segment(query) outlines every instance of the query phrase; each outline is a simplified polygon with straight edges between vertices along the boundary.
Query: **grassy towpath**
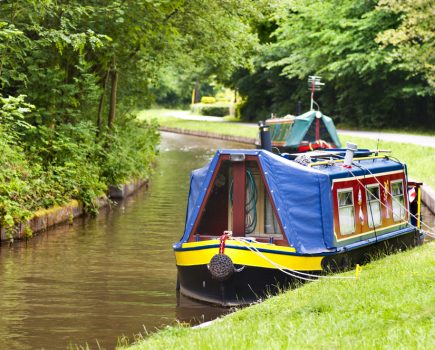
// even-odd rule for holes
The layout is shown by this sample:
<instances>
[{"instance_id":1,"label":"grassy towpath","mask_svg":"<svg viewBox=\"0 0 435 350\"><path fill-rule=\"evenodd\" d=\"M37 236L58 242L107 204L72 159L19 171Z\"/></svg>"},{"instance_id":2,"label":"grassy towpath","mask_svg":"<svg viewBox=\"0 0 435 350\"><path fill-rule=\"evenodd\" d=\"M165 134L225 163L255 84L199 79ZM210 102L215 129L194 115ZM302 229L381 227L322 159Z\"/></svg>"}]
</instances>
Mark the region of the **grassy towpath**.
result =
<instances>
[{"instance_id":1,"label":"grassy towpath","mask_svg":"<svg viewBox=\"0 0 435 350\"><path fill-rule=\"evenodd\" d=\"M168 327L129 347L117 348L131 350L160 349L332 349L431 349L435 343L435 258L434 253L435 241L411 250L386 257L364 266L361 274L358 279L339 280L335 279L323 279L286 292L280 295L217 320L207 327L193 329L188 327ZM352 276L355 272L346 272L345 276Z\"/></svg>"},{"instance_id":2,"label":"grassy towpath","mask_svg":"<svg viewBox=\"0 0 435 350\"><path fill-rule=\"evenodd\" d=\"M217 134L233 136L248 137L254 139L257 137L258 129L255 124L240 123L228 118L204 118L204 120L190 119L188 111L167 110L161 109L159 110L146 110L139 112L139 118L149 120L154 118L158 120L159 124L163 126L188 130L201 131ZM387 149L392 151L392 156L407 164L409 173L411 179L421 181L435 190L435 149L431 147L418 146L414 144L389 141L382 141L378 144L380 149ZM355 143L362 148L376 149L377 145L377 140L372 139L340 134L340 138L343 144L349 141Z\"/></svg>"},{"instance_id":3,"label":"grassy towpath","mask_svg":"<svg viewBox=\"0 0 435 350\"><path fill-rule=\"evenodd\" d=\"M162 126L194 131L201 131L216 134L245 137L255 139L258 133L258 129L255 124L241 123L237 122L234 118L227 118L195 116L194 120L188 118L193 116L185 111L158 109L146 110L139 112L138 117L140 119L150 120L154 118L158 120L159 124Z\"/></svg>"}]
</instances>

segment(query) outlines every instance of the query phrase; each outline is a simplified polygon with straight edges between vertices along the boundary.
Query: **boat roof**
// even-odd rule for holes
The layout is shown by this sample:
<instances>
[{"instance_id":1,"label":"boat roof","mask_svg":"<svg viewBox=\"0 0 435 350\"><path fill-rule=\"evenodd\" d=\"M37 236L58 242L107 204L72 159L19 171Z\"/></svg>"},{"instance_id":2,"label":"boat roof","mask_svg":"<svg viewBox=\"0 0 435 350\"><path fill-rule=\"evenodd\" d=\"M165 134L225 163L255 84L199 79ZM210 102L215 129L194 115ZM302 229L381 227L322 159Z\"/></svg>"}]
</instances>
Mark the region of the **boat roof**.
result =
<instances>
[{"instance_id":1,"label":"boat roof","mask_svg":"<svg viewBox=\"0 0 435 350\"><path fill-rule=\"evenodd\" d=\"M332 165L323 164L324 158L317 157L311 166L305 166L287 158L264 150L218 150L209 164L192 172L186 219L185 231L180 243L187 241L192 232L196 220L200 214L200 209L206 197L207 190L211 186L214 172L218 170L219 159L224 155L235 155L256 156L259 162L268 188L286 237L291 246L295 247L298 253L307 254L316 254L330 251L336 248L333 239L333 204L331 192L331 183L333 179L340 177L349 177L372 173L377 174L387 171L404 169L404 164L385 158L378 158L359 160L355 159L357 165L349 169L342 168L339 163Z\"/></svg>"},{"instance_id":2,"label":"boat roof","mask_svg":"<svg viewBox=\"0 0 435 350\"><path fill-rule=\"evenodd\" d=\"M346 150L347 149L329 149L331 150L314 151L303 154L310 159L309 167L314 168L328 175L331 180L338 178L351 178L357 176L364 176L402 170L406 168L404 164L396 160L392 159L386 154L382 154L366 149L361 149L355 152L352 168L347 168L343 166ZM302 154L284 154L283 157L290 160L294 160Z\"/></svg>"}]
</instances>

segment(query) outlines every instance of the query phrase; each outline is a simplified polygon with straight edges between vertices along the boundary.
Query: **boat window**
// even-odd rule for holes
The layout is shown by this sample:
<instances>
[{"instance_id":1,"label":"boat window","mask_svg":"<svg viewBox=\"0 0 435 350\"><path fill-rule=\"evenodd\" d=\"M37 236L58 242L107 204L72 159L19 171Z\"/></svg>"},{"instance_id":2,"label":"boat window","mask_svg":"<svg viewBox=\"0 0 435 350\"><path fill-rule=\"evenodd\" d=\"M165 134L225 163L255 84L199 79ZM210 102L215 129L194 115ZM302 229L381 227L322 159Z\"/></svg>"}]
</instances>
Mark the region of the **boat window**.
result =
<instances>
[{"instance_id":1,"label":"boat window","mask_svg":"<svg viewBox=\"0 0 435 350\"><path fill-rule=\"evenodd\" d=\"M372 228L380 226L382 221L382 216L381 209L379 185L369 185L366 192L367 196L367 206L368 224L370 228Z\"/></svg>"},{"instance_id":2,"label":"boat window","mask_svg":"<svg viewBox=\"0 0 435 350\"><path fill-rule=\"evenodd\" d=\"M267 234L273 234L282 235L281 230L277 219L275 214L269 197L267 193L267 190L264 186L264 192L266 193L265 198L265 205L264 222L265 220L264 229L264 233Z\"/></svg>"},{"instance_id":3,"label":"boat window","mask_svg":"<svg viewBox=\"0 0 435 350\"><path fill-rule=\"evenodd\" d=\"M393 213L393 217L394 221L400 221L405 219L405 214L406 214L404 205L403 182L402 180L398 180L400 181L391 182L392 205Z\"/></svg>"},{"instance_id":4,"label":"boat window","mask_svg":"<svg viewBox=\"0 0 435 350\"><path fill-rule=\"evenodd\" d=\"M270 126L271 136L272 140L278 142L285 142L290 131L292 127L292 123L275 123L277 124L273 124Z\"/></svg>"},{"instance_id":5,"label":"boat window","mask_svg":"<svg viewBox=\"0 0 435 350\"><path fill-rule=\"evenodd\" d=\"M339 217L340 235L347 235L355 232L354 204L353 197L353 190L351 189L338 190L338 203Z\"/></svg>"}]
</instances>

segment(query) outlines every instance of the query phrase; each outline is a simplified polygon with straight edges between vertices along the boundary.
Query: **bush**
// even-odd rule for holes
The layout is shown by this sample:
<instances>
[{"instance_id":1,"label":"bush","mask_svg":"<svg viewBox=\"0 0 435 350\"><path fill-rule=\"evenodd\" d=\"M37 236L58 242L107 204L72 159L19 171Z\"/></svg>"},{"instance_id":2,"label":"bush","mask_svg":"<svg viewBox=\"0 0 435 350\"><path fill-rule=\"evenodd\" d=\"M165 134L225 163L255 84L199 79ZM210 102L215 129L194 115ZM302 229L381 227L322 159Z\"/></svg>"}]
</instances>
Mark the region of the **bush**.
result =
<instances>
[{"instance_id":1,"label":"bush","mask_svg":"<svg viewBox=\"0 0 435 350\"><path fill-rule=\"evenodd\" d=\"M104 158L101 163L101 175L104 179L106 184L111 185L116 185L124 183L133 179L142 179L148 177L152 162L154 161L157 150L156 147L159 141L158 125L156 121L148 122L135 120L135 116L130 116L122 123L125 124L117 128L112 133L107 135L107 142L111 146L104 151Z\"/></svg>"},{"instance_id":2,"label":"bush","mask_svg":"<svg viewBox=\"0 0 435 350\"><path fill-rule=\"evenodd\" d=\"M201 98L201 103L204 104L212 104L216 102L216 98L214 97L209 96L205 96Z\"/></svg>"},{"instance_id":3,"label":"bush","mask_svg":"<svg viewBox=\"0 0 435 350\"><path fill-rule=\"evenodd\" d=\"M87 212L93 214L97 213L96 199L104 193L109 185L115 185L135 179L147 177L156 154L156 148L159 138L156 123L137 122L134 116L120 118L116 127L109 132L102 133L98 139L96 135L96 129L93 123L86 121L70 124L46 126L42 125L31 126L24 121L26 115L30 110L24 101L24 97L0 99L0 172L0 226L5 229L8 236L12 237L17 225L29 219L36 210L64 204L73 199L81 200Z\"/></svg>"},{"instance_id":4,"label":"bush","mask_svg":"<svg viewBox=\"0 0 435 350\"><path fill-rule=\"evenodd\" d=\"M213 116L222 117L233 114L233 107L231 103L227 103L219 102L220 103L206 104L200 103L192 105L191 106L191 111L195 114L197 114L207 116Z\"/></svg>"}]
</instances>

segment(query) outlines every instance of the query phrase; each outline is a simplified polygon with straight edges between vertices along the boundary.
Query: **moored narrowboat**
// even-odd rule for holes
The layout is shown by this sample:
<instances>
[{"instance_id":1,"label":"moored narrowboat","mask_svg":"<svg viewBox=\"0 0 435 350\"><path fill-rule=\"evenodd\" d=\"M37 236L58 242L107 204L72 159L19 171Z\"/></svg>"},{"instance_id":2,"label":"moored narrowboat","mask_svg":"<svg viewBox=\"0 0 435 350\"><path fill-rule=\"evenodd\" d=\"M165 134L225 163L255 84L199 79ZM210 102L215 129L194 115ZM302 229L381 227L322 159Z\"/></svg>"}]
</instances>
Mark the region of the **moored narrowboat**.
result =
<instances>
[{"instance_id":1,"label":"moored narrowboat","mask_svg":"<svg viewBox=\"0 0 435 350\"><path fill-rule=\"evenodd\" d=\"M420 220L420 184L408 181L406 165L384 154L367 150L358 150L351 144L347 150L339 149L298 154L277 154L264 150L219 150L208 165L192 172L184 235L174 246L180 292L184 295L198 300L226 306L248 304L300 281L312 280L329 272L347 268L362 263L378 249L401 249L421 243Z\"/></svg>"},{"instance_id":2,"label":"moored narrowboat","mask_svg":"<svg viewBox=\"0 0 435 350\"><path fill-rule=\"evenodd\" d=\"M260 121L260 127L265 127L269 129L271 146L281 152L306 152L316 150L335 148L340 148L341 144L333 120L321 112L319 106L314 100L314 92L319 91L324 84L319 76L309 76L308 81L308 87L311 92L310 111L296 116L290 115L278 118L273 113L271 118L266 120L264 124ZM261 139L258 145L263 144ZM314 111L314 105L318 107Z\"/></svg>"},{"instance_id":3,"label":"moored narrowboat","mask_svg":"<svg viewBox=\"0 0 435 350\"><path fill-rule=\"evenodd\" d=\"M321 149L340 148L341 144L332 118L325 115L320 111L312 110L298 116L293 116L289 115L284 117L278 118L274 117L266 120L265 125L269 127L272 146L282 152L306 152Z\"/></svg>"}]
</instances>

